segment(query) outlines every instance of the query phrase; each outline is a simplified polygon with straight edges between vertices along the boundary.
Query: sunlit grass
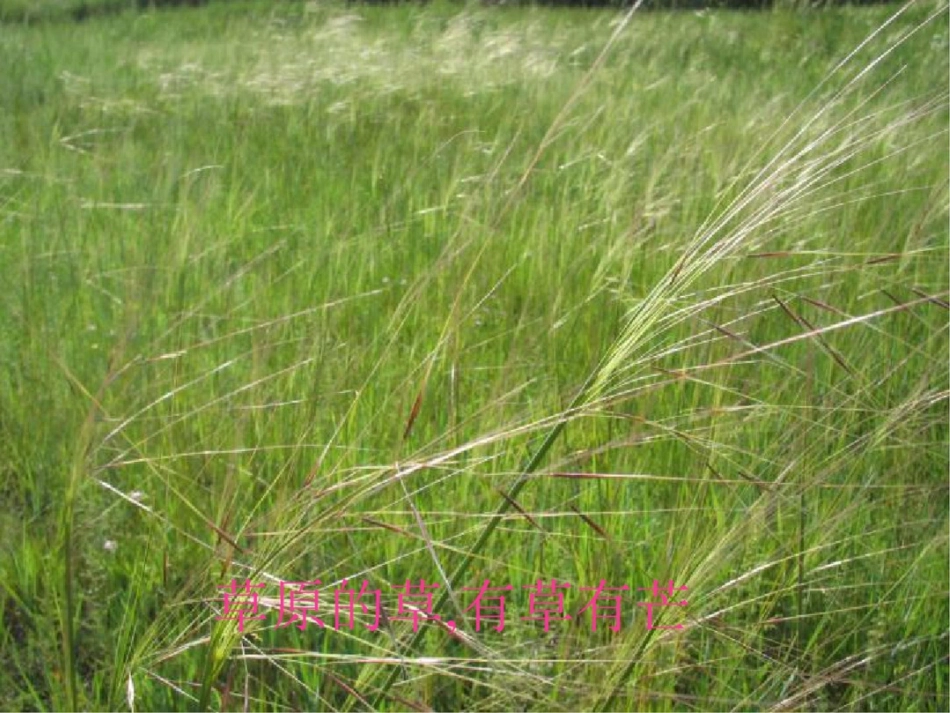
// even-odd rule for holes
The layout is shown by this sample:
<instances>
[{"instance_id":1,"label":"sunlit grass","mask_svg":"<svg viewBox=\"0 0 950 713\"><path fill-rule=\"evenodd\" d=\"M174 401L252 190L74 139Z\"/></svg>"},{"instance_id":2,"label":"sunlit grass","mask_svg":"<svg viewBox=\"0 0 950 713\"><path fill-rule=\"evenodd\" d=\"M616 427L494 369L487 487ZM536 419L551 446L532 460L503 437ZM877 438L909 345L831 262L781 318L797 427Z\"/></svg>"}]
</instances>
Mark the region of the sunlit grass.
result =
<instances>
[{"instance_id":1,"label":"sunlit grass","mask_svg":"<svg viewBox=\"0 0 950 713\"><path fill-rule=\"evenodd\" d=\"M947 9L939 3L801 13L633 14L534 9L251 3L1 28L0 95L0 491L1 705L11 708L262 709L611 709L947 709L947 554ZM330 620L335 586L365 578L380 589L390 618L405 579L514 587L507 630L475 632L461 591L438 609L460 632L387 620L378 632L277 627L278 581L318 580ZM622 631L591 630L580 586L648 586L670 579L689 587L689 606L661 614L684 631L647 631L639 591L628 595ZM544 632L523 617L524 587L553 579L572 584L566 607L576 618ZM221 587L234 579L267 583L262 621L241 632L221 617Z\"/></svg>"}]
</instances>

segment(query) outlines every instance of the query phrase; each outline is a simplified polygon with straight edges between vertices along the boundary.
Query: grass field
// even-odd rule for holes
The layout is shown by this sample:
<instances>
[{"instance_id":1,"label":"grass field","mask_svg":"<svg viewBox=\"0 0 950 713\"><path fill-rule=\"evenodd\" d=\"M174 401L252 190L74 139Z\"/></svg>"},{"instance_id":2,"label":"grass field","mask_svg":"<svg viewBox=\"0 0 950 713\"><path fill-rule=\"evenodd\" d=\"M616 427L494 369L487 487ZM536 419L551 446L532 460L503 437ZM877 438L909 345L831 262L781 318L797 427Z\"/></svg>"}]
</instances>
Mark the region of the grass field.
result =
<instances>
[{"instance_id":1,"label":"grass field","mask_svg":"<svg viewBox=\"0 0 950 713\"><path fill-rule=\"evenodd\" d=\"M393 6L254 2L96 16L78 24L59 15L0 25L0 589L0 708L30 710L948 710L948 646L948 8L942 1L801 12L626 13L438 4ZM381 590L382 618L358 609L354 628L333 627L333 593L344 580ZM442 583L432 611L457 623L456 633L429 619L414 629L396 588L407 580ZM324 627L289 625L279 582L316 581ZM505 630L475 629L472 591L486 580L508 591ZM228 621L222 587L233 581L264 585L257 603L262 620ZM565 621L528 621L533 584L563 582ZM643 606L654 580L686 586L687 607L655 607L651 630ZM621 630L612 631L606 592L596 632L587 605L598 583L621 588ZM23 17L12 0L0 16Z\"/></svg>"}]
</instances>

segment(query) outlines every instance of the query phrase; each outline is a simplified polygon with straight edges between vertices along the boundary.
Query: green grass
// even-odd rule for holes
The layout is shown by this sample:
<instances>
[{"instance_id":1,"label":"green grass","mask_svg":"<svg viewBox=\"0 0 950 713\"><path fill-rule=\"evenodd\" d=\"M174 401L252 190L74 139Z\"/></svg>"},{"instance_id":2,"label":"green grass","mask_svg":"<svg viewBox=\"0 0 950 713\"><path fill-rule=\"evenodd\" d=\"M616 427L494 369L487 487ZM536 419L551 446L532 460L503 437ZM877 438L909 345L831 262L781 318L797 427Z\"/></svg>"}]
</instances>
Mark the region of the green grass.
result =
<instances>
[{"instance_id":1,"label":"green grass","mask_svg":"<svg viewBox=\"0 0 950 713\"><path fill-rule=\"evenodd\" d=\"M0 26L0 391L0 709L271 710L947 710L948 696L948 37L946 5L935 3L812 12L634 14L624 26L613 12L447 5L381 7L256 2ZM437 611L461 624L458 639L437 626L385 621L379 631L277 627L278 581L321 580L321 616L332 620L332 591L343 578L381 587L387 615L396 615L395 587L407 579L513 587L505 632L475 631L446 597ZM566 609L576 616L595 585L649 587L654 579L688 586L688 607L663 610L661 624L685 623L683 631L647 631L639 591L626 594L621 632L577 616L544 632L526 620L526 586L553 579L571 583ZM240 633L221 616L221 587L234 579L266 583L266 619Z\"/></svg>"}]
</instances>

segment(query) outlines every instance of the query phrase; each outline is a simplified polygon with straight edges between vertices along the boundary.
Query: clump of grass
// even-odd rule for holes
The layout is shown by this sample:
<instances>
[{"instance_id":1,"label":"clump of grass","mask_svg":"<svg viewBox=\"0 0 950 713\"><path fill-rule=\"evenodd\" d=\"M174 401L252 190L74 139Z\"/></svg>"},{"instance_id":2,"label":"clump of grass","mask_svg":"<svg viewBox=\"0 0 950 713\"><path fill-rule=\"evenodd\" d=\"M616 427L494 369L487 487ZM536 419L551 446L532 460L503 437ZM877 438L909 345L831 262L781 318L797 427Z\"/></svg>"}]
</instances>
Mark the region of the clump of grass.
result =
<instances>
[{"instance_id":1,"label":"clump of grass","mask_svg":"<svg viewBox=\"0 0 950 713\"><path fill-rule=\"evenodd\" d=\"M801 13L618 16L553 10L426 7L241 10L222 23L222 9L96 19L81 34L54 27L16 27L0 41L0 57L18 70L4 77L0 190L3 294L0 399L0 466L15 521L0 523L12 543L1 561L0 636L9 704L31 707L418 709L942 709L946 707L947 79L943 4ZM332 619L332 588L366 578L384 590L380 631L277 627L278 581L321 581L323 619ZM653 579L689 586L689 607L658 612L658 624L684 623L683 631L648 631L632 592L621 632L591 631L581 586L649 587ZM553 579L572 583L564 625L543 633L513 613L523 586ZM504 633L473 632L465 586L512 583L512 620ZM443 584L436 610L459 629L397 621L396 585L421 578ZM268 585L258 605L268 619L240 630L222 617L221 586L236 578ZM102 46L129 59L118 69ZM62 547L45 551L48 532Z\"/></svg>"}]
</instances>

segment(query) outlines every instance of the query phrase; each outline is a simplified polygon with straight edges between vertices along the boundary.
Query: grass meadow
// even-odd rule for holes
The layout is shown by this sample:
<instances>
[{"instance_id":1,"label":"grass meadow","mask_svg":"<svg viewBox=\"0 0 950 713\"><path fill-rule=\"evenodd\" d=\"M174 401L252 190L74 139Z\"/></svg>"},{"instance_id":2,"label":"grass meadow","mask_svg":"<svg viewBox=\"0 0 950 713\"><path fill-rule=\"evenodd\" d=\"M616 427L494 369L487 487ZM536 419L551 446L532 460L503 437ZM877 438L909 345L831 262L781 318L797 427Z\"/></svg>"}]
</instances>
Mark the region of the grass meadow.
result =
<instances>
[{"instance_id":1,"label":"grass meadow","mask_svg":"<svg viewBox=\"0 0 950 713\"><path fill-rule=\"evenodd\" d=\"M948 710L948 687L948 10L943 2L756 12L638 12L445 4L213 3L205 7L104 13L76 23L54 2L32 20L11 0L0 17L0 222L0 708L15 710L854 710ZM280 623L280 583L318 581L320 626ZM354 627L333 627L333 591L363 581L380 590L381 618L357 607ZM475 624L471 590L509 585L506 628ZM531 585L562 582L564 620L528 621ZM258 619L225 618L224 584L259 583ZM598 583L624 590L619 632L584 608ZM427 602L398 598L399 585L441 582L431 611L456 625L406 621ZM653 580L685 586L686 607L655 607L652 630L645 621Z\"/></svg>"}]
</instances>

